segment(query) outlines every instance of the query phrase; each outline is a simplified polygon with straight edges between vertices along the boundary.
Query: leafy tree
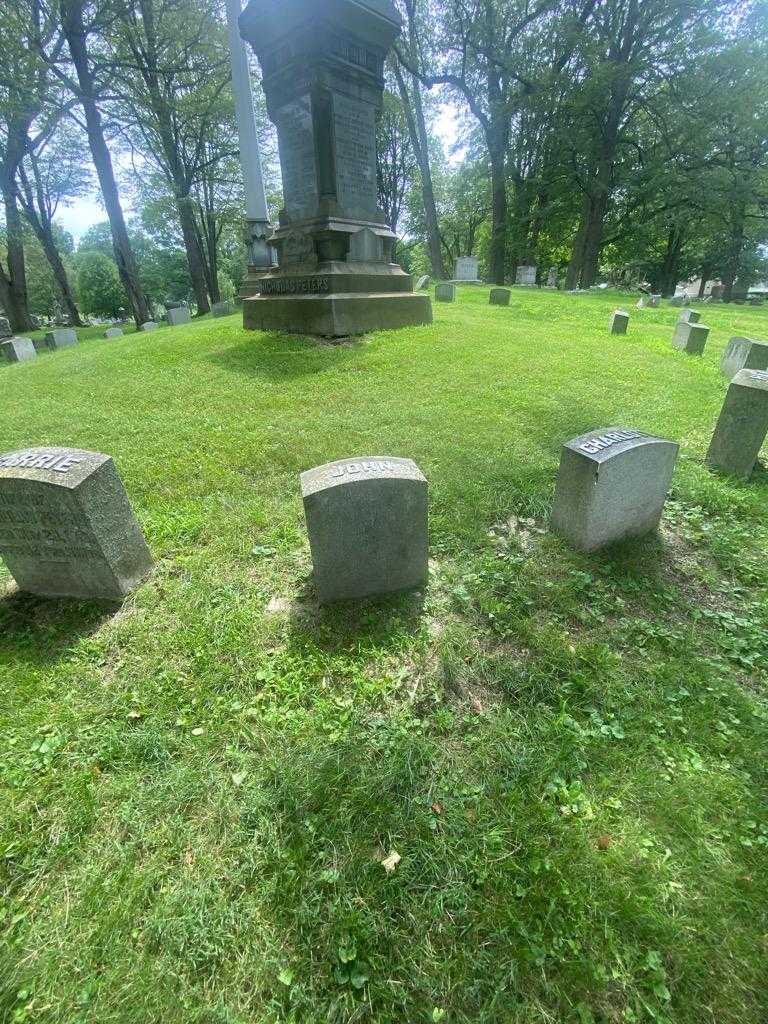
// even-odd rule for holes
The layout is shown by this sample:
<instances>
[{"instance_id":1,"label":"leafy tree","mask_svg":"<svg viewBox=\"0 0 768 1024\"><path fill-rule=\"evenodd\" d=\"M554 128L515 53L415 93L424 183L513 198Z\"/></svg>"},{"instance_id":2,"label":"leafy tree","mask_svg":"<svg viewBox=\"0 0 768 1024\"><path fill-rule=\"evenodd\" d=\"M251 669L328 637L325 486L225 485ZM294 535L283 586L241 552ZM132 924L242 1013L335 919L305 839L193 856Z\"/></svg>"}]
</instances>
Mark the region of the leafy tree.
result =
<instances>
[{"instance_id":1,"label":"leafy tree","mask_svg":"<svg viewBox=\"0 0 768 1024\"><path fill-rule=\"evenodd\" d=\"M126 297L115 262L102 253L93 251L78 254L76 262L78 295L83 308L89 314L102 317L117 318L126 306Z\"/></svg>"}]
</instances>

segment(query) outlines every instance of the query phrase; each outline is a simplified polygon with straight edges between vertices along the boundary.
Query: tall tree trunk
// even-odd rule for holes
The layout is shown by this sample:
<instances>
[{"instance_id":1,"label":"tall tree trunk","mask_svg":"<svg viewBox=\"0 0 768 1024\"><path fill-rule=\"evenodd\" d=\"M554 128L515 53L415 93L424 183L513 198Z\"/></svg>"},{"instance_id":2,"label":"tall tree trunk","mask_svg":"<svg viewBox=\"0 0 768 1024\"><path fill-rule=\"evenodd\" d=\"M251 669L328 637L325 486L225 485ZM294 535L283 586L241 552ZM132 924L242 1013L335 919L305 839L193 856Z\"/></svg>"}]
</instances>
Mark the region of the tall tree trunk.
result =
<instances>
[{"instance_id":1,"label":"tall tree trunk","mask_svg":"<svg viewBox=\"0 0 768 1024\"><path fill-rule=\"evenodd\" d=\"M210 308L204 262L199 239L192 200L188 195L182 196L176 195L176 204L186 252L188 264L197 306L198 315L209 312Z\"/></svg>"},{"instance_id":2,"label":"tall tree trunk","mask_svg":"<svg viewBox=\"0 0 768 1024\"><path fill-rule=\"evenodd\" d=\"M489 274L491 283L502 286L505 282L507 224L507 201L505 163L505 151L495 144L490 151L491 175L491 199L492 221L489 260Z\"/></svg>"},{"instance_id":3,"label":"tall tree trunk","mask_svg":"<svg viewBox=\"0 0 768 1024\"><path fill-rule=\"evenodd\" d=\"M582 210L572 248L571 258L567 269L565 287L569 291L576 290L579 286L581 279L584 262L584 256L586 231L589 215L590 197L585 194L582 203Z\"/></svg>"},{"instance_id":4,"label":"tall tree trunk","mask_svg":"<svg viewBox=\"0 0 768 1024\"><path fill-rule=\"evenodd\" d=\"M706 293L706 289L712 272L712 265L706 262L702 267L700 272L701 274L701 280L698 295L698 299L703 299Z\"/></svg>"},{"instance_id":5,"label":"tall tree trunk","mask_svg":"<svg viewBox=\"0 0 768 1024\"><path fill-rule=\"evenodd\" d=\"M666 249L658 284L658 289L663 296L671 296L675 294L679 278L679 264L685 236L681 228L676 225L671 227L668 233Z\"/></svg>"},{"instance_id":6,"label":"tall tree trunk","mask_svg":"<svg viewBox=\"0 0 768 1024\"><path fill-rule=\"evenodd\" d=\"M7 168L3 168L2 186L6 224L7 270L0 269L0 298L8 316L12 330L16 333L31 331L34 327L29 313L22 228L13 185L5 176Z\"/></svg>"}]
</instances>

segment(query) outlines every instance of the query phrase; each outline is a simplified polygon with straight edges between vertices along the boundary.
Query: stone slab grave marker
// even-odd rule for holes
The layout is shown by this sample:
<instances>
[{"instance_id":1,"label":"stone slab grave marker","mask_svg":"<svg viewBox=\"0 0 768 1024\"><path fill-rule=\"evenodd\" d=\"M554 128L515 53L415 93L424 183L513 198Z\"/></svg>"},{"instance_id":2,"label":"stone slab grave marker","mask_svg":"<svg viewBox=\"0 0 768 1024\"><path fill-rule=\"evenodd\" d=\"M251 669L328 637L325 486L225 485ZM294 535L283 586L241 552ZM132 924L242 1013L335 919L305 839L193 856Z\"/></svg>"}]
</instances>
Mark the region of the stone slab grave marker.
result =
<instances>
[{"instance_id":1,"label":"stone slab grave marker","mask_svg":"<svg viewBox=\"0 0 768 1024\"><path fill-rule=\"evenodd\" d=\"M604 431L593 431L569 442L563 447L552 515L552 527L579 550L592 551L629 537L641 536L656 529L660 521L680 447L676 443L636 431L620 428L611 428Z\"/></svg>"},{"instance_id":2,"label":"stone slab grave marker","mask_svg":"<svg viewBox=\"0 0 768 1024\"><path fill-rule=\"evenodd\" d=\"M523 287L536 287L537 266L523 265L517 268L516 277L516 285Z\"/></svg>"},{"instance_id":3,"label":"stone slab grave marker","mask_svg":"<svg viewBox=\"0 0 768 1024\"><path fill-rule=\"evenodd\" d=\"M682 307L685 303L687 299L687 295L674 295L670 300L670 306L675 307Z\"/></svg>"},{"instance_id":4,"label":"stone slab grave marker","mask_svg":"<svg viewBox=\"0 0 768 1024\"><path fill-rule=\"evenodd\" d=\"M630 315L627 311L619 309L612 314L610 324L611 335L626 335L630 319Z\"/></svg>"},{"instance_id":5,"label":"stone slab grave marker","mask_svg":"<svg viewBox=\"0 0 768 1024\"><path fill-rule=\"evenodd\" d=\"M110 455L70 448L34 448L0 455L0 553L20 589L40 596L122 600L152 569L152 557Z\"/></svg>"},{"instance_id":6,"label":"stone slab grave marker","mask_svg":"<svg viewBox=\"0 0 768 1024\"><path fill-rule=\"evenodd\" d=\"M729 343L721 359L721 371L729 380L733 379L740 370L747 369L764 371L768 370L768 342L761 341L740 337L733 337Z\"/></svg>"},{"instance_id":7,"label":"stone slab grave marker","mask_svg":"<svg viewBox=\"0 0 768 1024\"><path fill-rule=\"evenodd\" d=\"M490 291L489 305L510 306L511 290L504 288L495 288Z\"/></svg>"},{"instance_id":8,"label":"stone slab grave marker","mask_svg":"<svg viewBox=\"0 0 768 1024\"><path fill-rule=\"evenodd\" d=\"M423 289L428 289L430 284L430 277L427 275L422 275L418 280L416 284L416 290L419 291Z\"/></svg>"},{"instance_id":9,"label":"stone slab grave marker","mask_svg":"<svg viewBox=\"0 0 768 1024\"><path fill-rule=\"evenodd\" d=\"M479 271L479 260L474 257L460 257L455 260L454 271L454 279L459 282L479 283L478 275Z\"/></svg>"},{"instance_id":10,"label":"stone slab grave marker","mask_svg":"<svg viewBox=\"0 0 768 1024\"><path fill-rule=\"evenodd\" d=\"M673 347L690 355L702 355L704 351L710 332L710 328L702 324L682 321L677 324L673 338Z\"/></svg>"},{"instance_id":11,"label":"stone slab grave marker","mask_svg":"<svg viewBox=\"0 0 768 1024\"><path fill-rule=\"evenodd\" d=\"M105 339L112 339L124 336L123 328L115 327L110 327L105 331L104 336Z\"/></svg>"},{"instance_id":12,"label":"stone slab grave marker","mask_svg":"<svg viewBox=\"0 0 768 1024\"><path fill-rule=\"evenodd\" d=\"M768 371L741 369L731 382L716 426L707 456L707 464L712 468L747 479L751 476L768 431Z\"/></svg>"},{"instance_id":13,"label":"stone slab grave marker","mask_svg":"<svg viewBox=\"0 0 768 1024\"><path fill-rule=\"evenodd\" d=\"M558 272L557 268L551 268L548 273L547 280L547 287L556 289L558 285Z\"/></svg>"},{"instance_id":14,"label":"stone slab grave marker","mask_svg":"<svg viewBox=\"0 0 768 1024\"><path fill-rule=\"evenodd\" d=\"M679 316L679 322L695 324L700 322L701 316L701 312L690 308L687 308L682 310Z\"/></svg>"},{"instance_id":15,"label":"stone slab grave marker","mask_svg":"<svg viewBox=\"0 0 768 1024\"><path fill-rule=\"evenodd\" d=\"M428 491L426 479L413 460L385 456L342 460L301 473L301 485L313 563L315 584L322 603L397 592L416 588L426 583L428 574Z\"/></svg>"},{"instance_id":16,"label":"stone slab grave marker","mask_svg":"<svg viewBox=\"0 0 768 1024\"><path fill-rule=\"evenodd\" d=\"M230 299L212 304L211 309L212 318L219 318L228 316L233 314L235 310L233 302Z\"/></svg>"},{"instance_id":17,"label":"stone slab grave marker","mask_svg":"<svg viewBox=\"0 0 768 1024\"><path fill-rule=\"evenodd\" d=\"M659 294L652 294L649 298L649 308L660 308L661 304L662 296Z\"/></svg>"},{"instance_id":18,"label":"stone slab grave marker","mask_svg":"<svg viewBox=\"0 0 768 1024\"><path fill-rule=\"evenodd\" d=\"M435 299L439 302L454 302L456 297L456 290L455 285L449 282L441 282L436 285L435 292Z\"/></svg>"},{"instance_id":19,"label":"stone slab grave marker","mask_svg":"<svg viewBox=\"0 0 768 1024\"><path fill-rule=\"evenodd\" d=\"M27 361L36 357L37 351L32 340L19 337L13 337L0 343L0 356L7 362L15 363L20 362Z\"/></svg>"},{"instance_id":20,"label":"stone slab grave marker","mask_svg":"<svg viewBox=\"0 0 768 1024\"><path fill-rule=\"evenodd\" d=\"M191 312L188 306L183 305L172 307L167 309L166 316L167 321L170 326L178 326L191 323Z\"/></svg>"},{"instance_id":21,"label":"stone slab grave marker","mask_svg":"<svg viewBox=\"0 0 768 1024\"><path fill-rule=\"evenodd\" d=\"M55 329L45 334L44 345L50 350L56 350L75 345L78 341L75 330L70 328L63 328L59 329Z\"/></svg>"},{"instance_id":22,"label":"stone slab grave marker","mask_svg":"<svg viewBox=\"0 0 768 1024\"><path fill-rule=\"evenodd\" d=\"M145 332L153 331L158 329L158 323L153 321L148 321L141 325L141 330Z\"/></svg>"},{"instance_id":23,"label":"stone slab grave marker","mask_svg":"<svg viewBox=\"0 0 768 1024\"><path fill-rule=\"evenodd\" d=\"M413 279L393 259L395 237L377 200L376 121L383 102L385 59L402 30L402 20L392 0L251 0L239 18L241 35L251 44L259 59L268 113L277 130L284 199L277 229L268 241L279 253L279 266L260 279L260 293L244 299L245 329L340 337L433 322L430 297L413 291Z\"/></svg>"}]
</instances>

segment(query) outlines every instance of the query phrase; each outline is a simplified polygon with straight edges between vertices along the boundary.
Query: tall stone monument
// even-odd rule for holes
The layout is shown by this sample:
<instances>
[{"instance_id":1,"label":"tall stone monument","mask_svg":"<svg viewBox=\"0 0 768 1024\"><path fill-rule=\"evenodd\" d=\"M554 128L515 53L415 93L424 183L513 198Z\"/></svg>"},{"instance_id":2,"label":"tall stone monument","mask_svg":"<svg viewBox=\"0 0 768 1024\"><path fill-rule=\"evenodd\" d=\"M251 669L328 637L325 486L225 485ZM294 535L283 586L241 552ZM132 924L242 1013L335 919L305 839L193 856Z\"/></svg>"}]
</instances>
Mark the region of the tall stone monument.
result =
<instances>
[{"instance_id":1,"label":"tall stone monument","mask_svg":"<svg viewBox=\"0 0 768 1024\"><path fill-rule=\"evenodd\" d=\"M273 330L333 337L432 322L431 302L427 296L413 293L413 279L393 262L394 235L377 203L375 131L377 114L382 102L384 58L401 31L401 20L391 0L251 0L239 20L242 36L252 45L260 61L269 114L277 128L285 204L270 242L279 252L279 267L261 279L261 294L244 301L244 326L250 329Z\"/></svg>"}]
</instances>

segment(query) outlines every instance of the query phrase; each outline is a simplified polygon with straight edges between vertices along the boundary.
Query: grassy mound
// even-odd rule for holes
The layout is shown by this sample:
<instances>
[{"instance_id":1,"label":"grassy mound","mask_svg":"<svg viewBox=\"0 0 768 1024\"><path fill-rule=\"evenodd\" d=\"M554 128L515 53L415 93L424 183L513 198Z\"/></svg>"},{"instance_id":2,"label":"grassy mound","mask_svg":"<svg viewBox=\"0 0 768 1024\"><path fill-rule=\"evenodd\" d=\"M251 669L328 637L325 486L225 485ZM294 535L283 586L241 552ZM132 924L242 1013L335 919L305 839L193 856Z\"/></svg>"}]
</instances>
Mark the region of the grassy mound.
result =
<instances>
[{"instance_id":1,"label":"grassy mound","mask_svg":"<svg viewBox=\"0 0 768 1024\"><path fill-rule=\"evenodd\" d=\"M347 1022L763 1024L768 1014L768 857L766 660L768 656L768 477L760 471L748 485L708 473L702 462L726 388L718 359L731 334L768 337L768 314L748 307L705 307L712 334L703 359L685 357L669 344L677 309L633 311L629 337L608 335L608 315L623 298L514 291L510 309L487 306L487 289L462 289L456 305L435 305L436 324L335 346L243 332L236 317L81 345L0 370L2 449L64 443L113 454L158 562L156 574L120 610L21 596L0 567L0 1021L42 1024L242 1024ZM297 476L303 468L364 453L412 456L430 481L432 572L426 593L323 611L315 605ZM683 448L661 534L589 558L574 553L546 529L561 443L586 430L617 424L678 439Z\"/></svg>"}]
</instances>

